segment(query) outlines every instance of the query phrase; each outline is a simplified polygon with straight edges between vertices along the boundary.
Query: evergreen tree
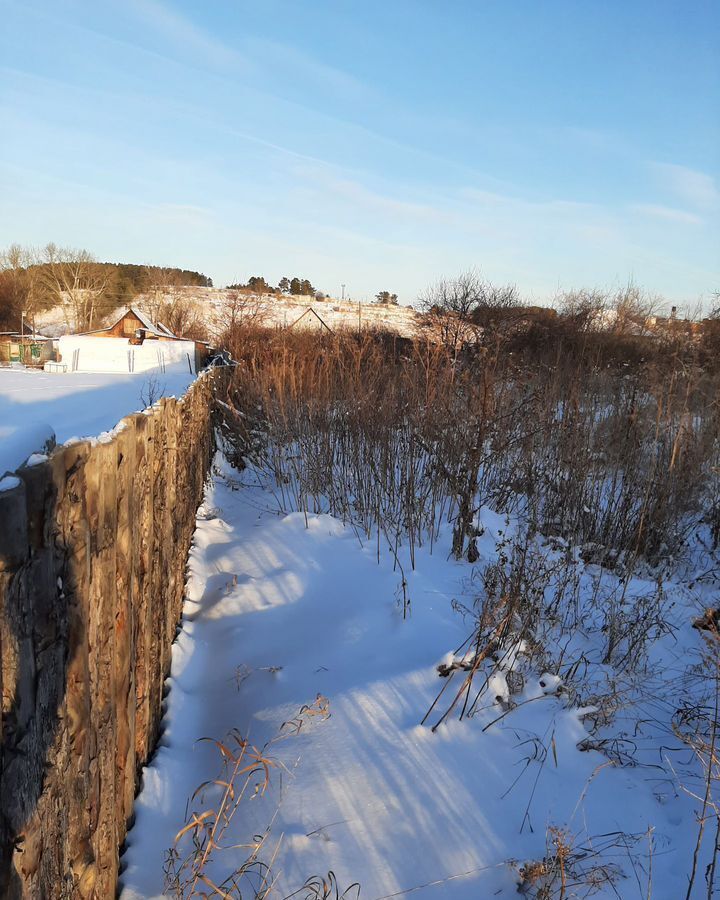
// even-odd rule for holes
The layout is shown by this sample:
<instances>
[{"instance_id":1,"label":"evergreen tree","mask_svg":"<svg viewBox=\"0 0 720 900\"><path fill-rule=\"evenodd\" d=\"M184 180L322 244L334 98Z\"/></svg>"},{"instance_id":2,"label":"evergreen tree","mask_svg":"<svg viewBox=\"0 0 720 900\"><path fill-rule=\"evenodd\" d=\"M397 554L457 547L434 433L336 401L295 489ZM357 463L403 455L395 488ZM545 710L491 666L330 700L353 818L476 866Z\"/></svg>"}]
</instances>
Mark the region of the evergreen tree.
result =
<instances>
[{"instance_id":1,"label":"evergreen tree","mask_svg":"<svg viewBox=\"0 0 720 900\"><path fill-rule=\"evenodd\" d=\"M274 289L270 287L263 276L253 276L247 280L247 287L254 292L261 294L274 293Z\"/></svg>"},{"instance_id":2,"label":"evergreen tree","mask_svg":"<svg viewBox=\"0 0 720 900\"><path fill-rule=\"evenodd\" d=\"M376 296L376 303L383 305L397 305L398 301L398 295L387 291L380 291Z\"/></svg>"}]
</instances>

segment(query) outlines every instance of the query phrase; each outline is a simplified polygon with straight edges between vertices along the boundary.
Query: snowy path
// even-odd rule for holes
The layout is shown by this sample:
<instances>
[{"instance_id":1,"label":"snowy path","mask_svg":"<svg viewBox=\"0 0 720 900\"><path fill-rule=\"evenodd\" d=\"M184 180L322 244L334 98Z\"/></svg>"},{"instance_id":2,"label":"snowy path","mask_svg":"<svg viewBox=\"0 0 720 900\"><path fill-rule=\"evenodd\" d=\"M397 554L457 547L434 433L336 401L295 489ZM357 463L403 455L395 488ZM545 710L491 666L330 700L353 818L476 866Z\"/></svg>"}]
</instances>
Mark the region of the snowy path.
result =
<instances>
[{"instance_id":1,"label":"snowy path","mask_svg":"<svg viewBox=\"0 0 720 900\"><path fill-rule=\"evenodd\" d=\"M233 490L219 478L205 500L216 516L199 522L190 564L191 576L182 632L174 647L166 729L160 748L146 772L124 861L123 899L162 895L164 855L185 821L187 798L200 783L220 774L216 749L195 741L204 736L221 738L234 727L260 745L320 692L330 700L331 717L274 746L271 753L289 768L264 796L243 803L234 824L234 839L248 841L275 817L266 859L282 837L274 868L278 898L299 887L308 876L334 871L342 888L359 880L363 900L406 895L412 888L413 899L516 897L519 878L509 860L541 859L545 853L547 825L567 826L581 846L600 848L609 832L654 832L653 900L674 900L685 895L686 868L695 834L690 805L680 796L658 800L657 773L644 768L613 768L602 755L575 749L587 731L578 716L561 697L545 696L536 678L527 683L523 699L537 698L483 731L502 711L488 696L485 709L470 720L451 722L434 733L418 724L443 683L434 667L444 654L462 644L470 628L450 605L453 597L462 599L470 566L447 561L443 552L419 551L416 571L409 575L412 616L404 622L396 597L400 579L388 557L377 563L375 546L361 547L353 532L328 516L277 516L261 510L272 501L255 489ZM609 861L625 867L628 877L593 896L645 898L647 879L641 864L648 847L639 846L634 867L623 852L613 851ZM480 548L486 561L492 554L502 520L485 510L486 535ZM217 876L245 857L227 851L217 855Z\"/></svg>"}]
</instances>

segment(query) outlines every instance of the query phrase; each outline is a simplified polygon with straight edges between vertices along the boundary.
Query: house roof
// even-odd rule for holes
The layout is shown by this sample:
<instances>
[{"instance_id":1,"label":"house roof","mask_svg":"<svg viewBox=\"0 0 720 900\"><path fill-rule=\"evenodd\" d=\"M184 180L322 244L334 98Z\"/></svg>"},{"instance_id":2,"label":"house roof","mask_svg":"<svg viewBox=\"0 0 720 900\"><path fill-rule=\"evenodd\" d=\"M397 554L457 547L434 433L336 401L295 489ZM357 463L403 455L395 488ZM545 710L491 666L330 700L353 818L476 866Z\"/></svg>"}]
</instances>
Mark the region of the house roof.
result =
<instances>
[{"instance_id":1,"label":"house roof","mask_svg":"<svg viewBox=\"0 0 720 900\"><path fill-rule=\"evenodd\" d=\"M113 328L129 314L131 314L141 322L143 328L151 334L162 337L168 337L176 339L181 339L161 323L154 324L150 318L143 312L133 306L126 308L118 318L110 325L106 327L82 333L84 335L91 335L109 331Z\"/></svg>"},{"instance_id":2,"label":"house roof","mask_svg":"<svg viewBox=\"0 0 720 900\"><path fill-rule=\"evenodd\" d=\"M165 326L160 323L155 324L147 315L131 305L114 324L115 325L125 317L128 313L132 313L143 325L146 330L153 334L164 337L178 337Z\"/></svg>"},{"instance_id":3,"label":"house roof","mask_svg":"<svg viewBox=\"0 0 720 900\"><path fill-rule=\"evenodd\" d=\"M21 333L16 331L10 331L6 332L0 332L0 339L8 340L13 339L23 339L39 341L44 340L51 340L52 338L38 333L26 332Z\"/></svg>"},{"instance_id":4,"label":"house roof","mask_svg":"<svg viewBox=\"0 0 720 900\"><path fill-rule=\"evenodd\" d=\"M167 336L172 337L176 337L176 335L168 328L162 322L158 322L157 327L163 331Z\"/></svg>"},{"instance_id":5,"label":"house roof","mask_svg":"<svg viewBox=\"0 0 720 900\"><path fill-rule=\"evenodd\" d=\"M333 331L313 308L309 307L294 321L287 327L292 328L296 325L306 316L313 316L317 319L321 326L331 333L335 333Z\"/></svg>"}]
</instances>

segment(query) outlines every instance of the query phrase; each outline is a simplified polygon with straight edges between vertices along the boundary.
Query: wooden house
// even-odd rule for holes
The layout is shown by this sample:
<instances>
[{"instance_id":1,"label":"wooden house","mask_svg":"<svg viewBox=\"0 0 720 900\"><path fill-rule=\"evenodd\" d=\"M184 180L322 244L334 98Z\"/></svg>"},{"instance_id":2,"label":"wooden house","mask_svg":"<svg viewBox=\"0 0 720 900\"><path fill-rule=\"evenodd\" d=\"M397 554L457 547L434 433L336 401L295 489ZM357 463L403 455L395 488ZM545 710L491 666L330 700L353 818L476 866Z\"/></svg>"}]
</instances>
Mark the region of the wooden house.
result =
<instances>
[{"instance_id":1,"label":"wooden house","mask_svg":"<svg viewBox=\"0 0 720 900\"><path fill-rule=\"evenodd\" d=\"M162 323L155 323L144 313L131 306L110 326L87 333L62 336L58 342L60 361L66 371L136 372L157 369L164 372L169 368L183 368L187 371L196 372L205 365L208 355L208 343L175 335Z\"/></svg>"}]
</instances>

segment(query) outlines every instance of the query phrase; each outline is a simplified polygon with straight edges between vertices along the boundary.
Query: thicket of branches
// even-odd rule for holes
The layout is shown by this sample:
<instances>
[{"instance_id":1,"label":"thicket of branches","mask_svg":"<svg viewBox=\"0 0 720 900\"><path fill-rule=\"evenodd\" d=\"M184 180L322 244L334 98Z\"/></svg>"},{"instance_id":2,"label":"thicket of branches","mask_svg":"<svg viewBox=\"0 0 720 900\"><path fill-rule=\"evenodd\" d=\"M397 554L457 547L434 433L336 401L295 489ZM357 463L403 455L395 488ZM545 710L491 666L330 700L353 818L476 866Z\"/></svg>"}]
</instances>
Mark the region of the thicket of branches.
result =
<instances>
[{"instance_id":1,"label":"thicket of branches","mask_svg":"<svg viewBox=\"0 0 720 900\"><path fill-rule=\"evenodd\" d=\"M453 357L459 359L488 352L520 355L534 363L543 362L551 366L560 352L581 357L595 366L639 365L651 360L690 363L712 368L720 364L720 294L715 294L710 314L702 320L699 309L680 317L675 308L667 309L661 298L651 295L632 283L618 290L571 290L557 296L553 307L527 306L513 285L497 286L487 281L476 271L470 270L455 278L442 280L430 286L417 300L424 315L422 326L428 339L442 343Z\"/></svg>"},{"instance_id":2,"label":"thicket of branches","mask_svg":"<svg viewBox=\"0 0 720 900\"><path fill-rule=\"evenodd\" d=\"M227 402L226 427L236 453L269 477L285 508L328 511L354 524L365 537L386 535L394 543L434 541L443 522L452 523L454 555L473 554L473 525L480 504L520 511L533 530L594 546L605 560L641 555L653 561L680 550L689 524L702 514L710 524L716 543L720 538L720 418L718 374L702 364L696 348L666 346L652 352L634 336L597 339L564 323L550 339L537 337L534 327L493 335L493 341L456 350L441 342L411 341L370 333L311 334L236 326L223 339L237 363Z\"/></svg>"}]
</instances>

